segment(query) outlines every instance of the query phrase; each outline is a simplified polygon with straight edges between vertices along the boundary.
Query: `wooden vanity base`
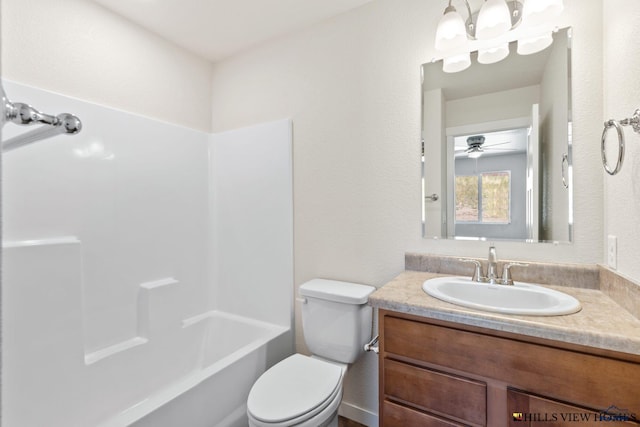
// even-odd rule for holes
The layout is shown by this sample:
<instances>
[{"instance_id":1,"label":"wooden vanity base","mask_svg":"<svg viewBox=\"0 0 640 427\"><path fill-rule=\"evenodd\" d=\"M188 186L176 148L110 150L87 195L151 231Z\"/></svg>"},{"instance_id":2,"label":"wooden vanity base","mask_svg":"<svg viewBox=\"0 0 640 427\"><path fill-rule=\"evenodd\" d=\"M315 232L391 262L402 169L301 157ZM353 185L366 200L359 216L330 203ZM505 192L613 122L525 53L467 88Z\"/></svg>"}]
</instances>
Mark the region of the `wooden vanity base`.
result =
<instances>
[{"instance_id":1,"label":"wooden vanity base","mask_svg":"<svg viewBox=\"0 0 640 427\"><path fill-rule=\"evenodd\" d=\"M640 425L640 356L592 348L441 321L384 310L379 311L380 357L380 425L385 427L408 426L480 426L503 427L545 426L549 427L570 426L628 427Z\"/></svg>"}]
</instances>

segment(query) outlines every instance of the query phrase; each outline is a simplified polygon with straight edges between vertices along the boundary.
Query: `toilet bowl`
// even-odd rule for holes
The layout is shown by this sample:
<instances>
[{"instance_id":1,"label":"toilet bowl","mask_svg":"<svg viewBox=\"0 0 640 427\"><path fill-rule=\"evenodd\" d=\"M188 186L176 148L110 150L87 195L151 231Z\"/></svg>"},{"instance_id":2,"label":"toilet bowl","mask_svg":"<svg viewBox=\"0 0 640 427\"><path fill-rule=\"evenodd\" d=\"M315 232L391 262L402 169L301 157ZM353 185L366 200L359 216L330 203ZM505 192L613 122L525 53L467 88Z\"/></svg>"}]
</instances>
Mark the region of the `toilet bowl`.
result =
<instances>
[{"instance_id":1,"label":"toilet bowl","mask_svg":"<svg viewBox=\"0 0 640 427\"><path fill-rule=\"evenodd\" d=\"M343 379L349 364L354 362L363 352L363 347L371 335L372 308L366 305L369 294L376 289L370 286L322 279L314 279L300 286L300 294L303 298L302 314L304 339L314 356L295 354L279 362L264 373L253 385L247 401L247 414L250 427L338 427L337 415L342 396Z\"/></svg>"},{"instance_id":2,"label":"toilet bowl","mask_svg":"<svg viewBox=\"0 0 640 427\"><path fill-rule=\"evenodd\" d=\"M256 381L250 392L247 403L249 422L250 427L282 427L297 426L320 427L337 425L337 411L341 401L343 380L347 366L299 354L295 354L275 365Z\"/></svg>"}]
</instances>

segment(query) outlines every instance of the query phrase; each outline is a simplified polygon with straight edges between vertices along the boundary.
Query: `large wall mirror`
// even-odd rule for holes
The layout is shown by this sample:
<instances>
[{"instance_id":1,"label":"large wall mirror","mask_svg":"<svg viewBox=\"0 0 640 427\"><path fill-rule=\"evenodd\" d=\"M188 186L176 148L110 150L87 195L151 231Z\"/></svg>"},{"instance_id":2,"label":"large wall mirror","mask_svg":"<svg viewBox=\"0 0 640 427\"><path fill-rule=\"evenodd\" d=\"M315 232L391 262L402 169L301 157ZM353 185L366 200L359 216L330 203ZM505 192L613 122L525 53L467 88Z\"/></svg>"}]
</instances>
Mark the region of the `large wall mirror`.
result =
<instances>
[{"instance_id":1,"label":"large wall mirror","mask_svg":"<svg viewBox=\"0 0 640 427\"><path fill-rule=\"evenodd\" d=\"M570 242L572 238L573 211L572 200L571 103L571 28L555 32L552 45L540 52L530 55L517 55L515 42L511 43L509 56L501 62L487 65L479 64L472 53L472 67L457 73L442 72L442 60L423 64L422 106L423 236L429 238L512 240L535 242Z\"/></svg>"}]
</instances>

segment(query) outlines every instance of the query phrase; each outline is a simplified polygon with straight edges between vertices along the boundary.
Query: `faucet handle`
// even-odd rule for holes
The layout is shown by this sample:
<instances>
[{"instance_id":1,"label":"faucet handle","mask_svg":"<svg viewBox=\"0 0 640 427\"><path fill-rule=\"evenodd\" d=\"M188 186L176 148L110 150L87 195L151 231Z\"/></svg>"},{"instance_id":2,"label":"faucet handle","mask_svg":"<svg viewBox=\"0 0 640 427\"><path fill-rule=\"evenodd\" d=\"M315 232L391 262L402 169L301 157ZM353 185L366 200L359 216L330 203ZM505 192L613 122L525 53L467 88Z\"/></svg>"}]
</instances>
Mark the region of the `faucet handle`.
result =
<instances>
[{"instance_id":1,"label":"faucet handle","mask_svg":"<svg viewBox=\"0 0 640 427\"><path fill-rule=\"evenodd\" d=\"M526 263L512 262L504 265L503 270L501 281L503 285L512 285L514 284L510 273L510 268L515 266L522 267L527 267L530 265Z\"/></svg>"},{"instance_id":2,"label":"faucet handle","mask_svg":"<svg viewBox=\"0 0 640 427\"><path fill-rule=\"evenodd\" d=\"M462 262L469 263L473 263L475 266L474 273L471 280L477 282L482 282L483 276L482 268L482 264L477 260L471 259L459 258L458 260Z\"/></svg>"}]
</instances>

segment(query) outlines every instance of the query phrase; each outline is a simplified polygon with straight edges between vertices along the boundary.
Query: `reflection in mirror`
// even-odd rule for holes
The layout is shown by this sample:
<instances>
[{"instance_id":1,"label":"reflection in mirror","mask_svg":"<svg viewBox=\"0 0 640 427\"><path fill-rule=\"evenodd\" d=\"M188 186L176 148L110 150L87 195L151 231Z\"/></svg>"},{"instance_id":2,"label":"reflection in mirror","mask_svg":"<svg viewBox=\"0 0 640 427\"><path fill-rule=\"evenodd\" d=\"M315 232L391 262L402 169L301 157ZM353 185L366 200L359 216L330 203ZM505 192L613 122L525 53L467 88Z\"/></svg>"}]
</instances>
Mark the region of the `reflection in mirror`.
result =
<instances>
[{"instance_id":1,"label":"reflection in mirror","mask_svg":"<svg viewBox=\"0 0 640 427\"><path fill-rule=\"evenodd\" d=\"M571 171L571 146L570 51L571 29L563 29L554 34L554 42L549 48L532 55L517 55L515 42L510 44L510 55L503 61L488 65L479 64L472 53L474 63L468 70L449 75L442 71L442 60L423 65L422 108L423 127L422 156L423 180L423 233L424 237L467 239L503 239L536 242L546 241L571 242L573 217Z\"/></svg>"}]
</instances>

